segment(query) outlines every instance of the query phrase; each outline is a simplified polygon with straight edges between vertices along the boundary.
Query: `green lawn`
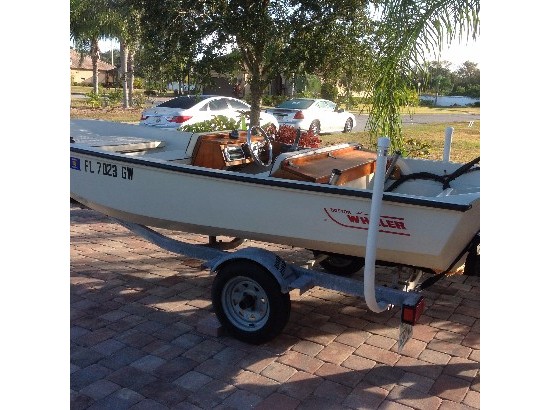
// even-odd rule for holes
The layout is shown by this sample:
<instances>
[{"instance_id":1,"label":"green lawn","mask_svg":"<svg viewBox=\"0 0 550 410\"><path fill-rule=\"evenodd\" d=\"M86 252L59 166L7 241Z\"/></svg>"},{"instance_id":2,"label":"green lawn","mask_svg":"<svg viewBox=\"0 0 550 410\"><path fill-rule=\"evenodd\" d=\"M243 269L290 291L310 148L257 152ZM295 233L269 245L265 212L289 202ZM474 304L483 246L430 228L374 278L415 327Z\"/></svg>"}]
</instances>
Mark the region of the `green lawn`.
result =
<instances>
[{"instance_id":1,"label":"green lawn","mask_svg":"<svg viewBox=\"0 0 550 410\"><path fill-rule=\"evenodd\" d=\"M447 124L440 123L432 124L416 124L403 127L403 135L405 140L412 139L429 144L430 148L428 154L421 157L432 159L442 159L445 130L448 125L454 127L453 141L451 149L451 161L466 162L480 155L480 121L475 121L471 127L466 122ZM97 119L120 122L138 123L143 107L137 107L125 110L120 107L92 108L88 107L85 99L71 98L71 118L84 118ZM363 131L348 133L338 133L321 136L322 144L326 145L344 142L358 142L371 149L376 149L370 142L370 138L367 132ZM479 114L479 108L459 107L440 108L420 107L415 107L412 112L418 114L468 113ZM410 112L404 108L403 114ZM148 100L147 106L151 104L152 100ZM89 89L92 87L83 87Z\"/></svg>"}]
</instances>

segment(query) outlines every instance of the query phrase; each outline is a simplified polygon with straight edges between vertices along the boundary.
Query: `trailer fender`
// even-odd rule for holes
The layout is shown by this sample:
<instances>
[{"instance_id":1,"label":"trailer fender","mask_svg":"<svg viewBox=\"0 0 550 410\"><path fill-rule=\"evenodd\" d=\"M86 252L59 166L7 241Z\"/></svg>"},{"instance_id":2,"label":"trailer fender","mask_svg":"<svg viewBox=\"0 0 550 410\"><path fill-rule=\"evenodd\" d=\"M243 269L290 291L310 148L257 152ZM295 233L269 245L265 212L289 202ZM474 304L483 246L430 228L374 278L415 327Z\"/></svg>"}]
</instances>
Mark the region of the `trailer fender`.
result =
<instances>
[{"instance_id":1,"label":"trailer fender","mask_svg":"<svg viewBox=\"0 0 550 410\"><path fill-rule=\"evenodd\" d=\"M292 268L292 266L288 264L279 256L274 253L260 248L248 247L231 253L227 253L205 265L210 269L212 273L217 273L223 265L239 260L246 259L257 263L263 267L274 276L281 288L281 293L287 293L292 289L290 285L297 277L296 273Z\"/></svg>"}]
</instances>

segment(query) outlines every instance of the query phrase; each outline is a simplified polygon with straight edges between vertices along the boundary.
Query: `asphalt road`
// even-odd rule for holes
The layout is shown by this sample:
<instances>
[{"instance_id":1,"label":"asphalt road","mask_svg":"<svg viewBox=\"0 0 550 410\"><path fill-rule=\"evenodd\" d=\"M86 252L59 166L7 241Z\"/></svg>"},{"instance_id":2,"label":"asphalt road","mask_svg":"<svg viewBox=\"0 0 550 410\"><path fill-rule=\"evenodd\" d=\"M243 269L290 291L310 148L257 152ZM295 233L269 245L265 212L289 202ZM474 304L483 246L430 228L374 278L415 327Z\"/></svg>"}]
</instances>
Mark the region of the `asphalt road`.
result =
<instances>
[{"instance_id":1,"label":"asphalt road","mask_svg":"<svg viewBox=\"0 0 550 410\"><path fill-rule=\"evenodd\" d=\"M409 126L417 124L442 123L447 124L459 122L480 121L480 114L463 114L457 113L455 114L426 114L402 115L402 121L404 126ZM353 128L353 132L357 132L367 130L368 115L364 114L356 115L357 125Z\"/></svg>"}]
</instances>

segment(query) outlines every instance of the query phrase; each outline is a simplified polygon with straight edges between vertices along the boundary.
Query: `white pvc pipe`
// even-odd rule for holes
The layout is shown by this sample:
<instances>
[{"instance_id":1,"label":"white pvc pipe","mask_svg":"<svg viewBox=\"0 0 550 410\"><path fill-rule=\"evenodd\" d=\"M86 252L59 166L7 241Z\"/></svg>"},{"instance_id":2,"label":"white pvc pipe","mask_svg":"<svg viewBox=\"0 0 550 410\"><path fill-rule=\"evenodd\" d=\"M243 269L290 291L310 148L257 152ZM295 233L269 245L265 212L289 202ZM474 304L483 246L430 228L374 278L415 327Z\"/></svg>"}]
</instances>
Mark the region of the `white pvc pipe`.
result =
<instances>
[{"instance_id":1,"label":"white pvc pipe","mask_svg":"<svg viewBox=\"0 0 550 410\"><path fill-rule=\"evenodd\" d=\"M443 161L445 162L449 162L450 160L451 145L454 128L452 127L447 127L445 131L445 139L443 157Z\"/></svg>"},{"instance_id":2,"label":"white pvc pipe","mask_svg":"<svg viewBox=\"0 0 550 410\"><path fill-rule=\"evenodd\" d=\"M371 203L370 218L366 246L364 273L364 295L366 303L369 309L377 314L389 308L387 303L380 303L376 300L375 291L375 266L377 246L378 227L380 219L387 159L387 155L390 144L389 138L385 137L380 137L378 141L377 157L372 198Z\"/></svg>"}]
</instances>

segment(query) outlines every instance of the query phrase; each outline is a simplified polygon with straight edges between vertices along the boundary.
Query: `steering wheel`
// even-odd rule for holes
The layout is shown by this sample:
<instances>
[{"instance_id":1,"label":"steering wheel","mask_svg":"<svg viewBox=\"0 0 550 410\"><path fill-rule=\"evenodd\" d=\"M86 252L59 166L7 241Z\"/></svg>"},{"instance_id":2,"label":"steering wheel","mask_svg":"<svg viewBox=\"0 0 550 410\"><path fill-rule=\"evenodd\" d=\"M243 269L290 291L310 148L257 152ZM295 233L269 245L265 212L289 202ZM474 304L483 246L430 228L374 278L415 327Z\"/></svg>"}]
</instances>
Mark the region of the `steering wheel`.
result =
<instances>
[{"instance_id":1,"label":"steering wheel","mask_svg":"<svg viewBox=\"0 0 550 410\"><path fill-rule=\"evenodd\" d=\"M273 149L270 138L267 134L261 127L257 126L252 126L247 132L247 144L253 158L255 162L262 166L266 167L272 164L273 156ZM252 142L252 131L257 129L264 139L264 143L258 142ZM264 163L260 157L261 152L266 151L268 152L268 161Z\"/></svg>"}]
</instances>

